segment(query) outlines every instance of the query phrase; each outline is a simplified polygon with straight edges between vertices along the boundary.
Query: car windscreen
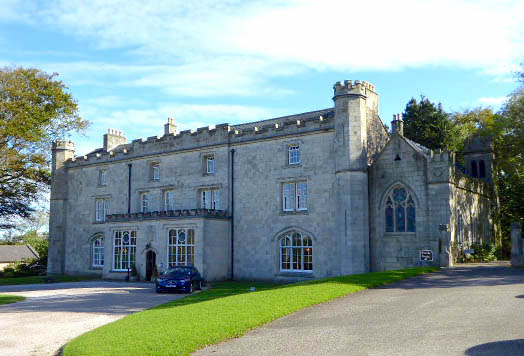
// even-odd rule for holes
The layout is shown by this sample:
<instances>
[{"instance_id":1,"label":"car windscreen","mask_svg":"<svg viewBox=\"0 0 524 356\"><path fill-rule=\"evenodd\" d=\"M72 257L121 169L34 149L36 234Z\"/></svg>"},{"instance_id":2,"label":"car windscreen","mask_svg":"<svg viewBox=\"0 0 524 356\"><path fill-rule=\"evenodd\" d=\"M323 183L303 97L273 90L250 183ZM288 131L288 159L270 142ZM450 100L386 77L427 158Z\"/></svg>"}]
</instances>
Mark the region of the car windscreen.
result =
<instances>
[{"instance_id":1,"label":"car windscreen","mask_svg":"<svg viewBox=\"0 0 524 356\"><path fill-rule=\"evenodd\" d=\"M180 277L186 277L191 275L191 269L173 269L166 271L163 275L167 277L175 278Z\"/></svg>"}]
</instances>

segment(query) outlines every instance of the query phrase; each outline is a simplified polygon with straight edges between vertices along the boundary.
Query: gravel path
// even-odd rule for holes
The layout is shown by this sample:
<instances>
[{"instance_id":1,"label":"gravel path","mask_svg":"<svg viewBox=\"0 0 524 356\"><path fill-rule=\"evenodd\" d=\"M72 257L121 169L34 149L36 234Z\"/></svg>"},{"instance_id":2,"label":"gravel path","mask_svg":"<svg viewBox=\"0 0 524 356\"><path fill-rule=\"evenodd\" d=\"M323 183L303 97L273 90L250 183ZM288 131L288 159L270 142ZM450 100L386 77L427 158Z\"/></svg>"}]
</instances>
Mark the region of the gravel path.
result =
<instances>
[{"instance_id":1,"label":"gravel path","mask_svg":"<svg viewBox=\"0 0 524 356\"><path fill-rule=\"evenodd\" d=\"M466 265L402 281L383 288L367 290L298 312L250 332L242 337L200 350L196 355L240 355L329 355L388 356L465 356L513 356L524 355L524 269L513 269L503 264L476 265Z\"/></svg>"},{"instance_id":2,"label":"gravel path","mask_svg":"<svg viewBox=\"0 0 524 356\"><path fill-rule=\"evenodd\" d=\"M167 302L171 300L185 296L184 294L156 294L153 290L153 284L145 283L132 283L92 281L86 282L8 286L0 286L0 294L10 294L26 296L26 301L5 305L0 305L0 355L13 356L46 356L54 354L60 347L71 339L90 330L118 319L126 315Z\"/></svg>"}]
</instances>

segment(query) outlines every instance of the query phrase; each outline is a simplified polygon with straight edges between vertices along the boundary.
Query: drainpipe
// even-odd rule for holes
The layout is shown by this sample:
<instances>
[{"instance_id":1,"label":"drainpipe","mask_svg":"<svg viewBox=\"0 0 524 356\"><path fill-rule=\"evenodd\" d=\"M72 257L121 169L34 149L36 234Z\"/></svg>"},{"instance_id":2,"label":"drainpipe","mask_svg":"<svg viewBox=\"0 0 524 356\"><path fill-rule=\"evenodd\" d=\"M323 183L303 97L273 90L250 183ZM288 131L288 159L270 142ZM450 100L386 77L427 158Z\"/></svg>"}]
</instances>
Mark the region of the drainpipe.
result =
<instances>
[{"instance_id":1,"label":"drainpipe","mask_svg":"<svg viewBox=\"0 0 524 356\"><path fill-rule=\"evenodd\" d=\"M231 278L233 281L234 277L234 156L235 150L231 148Z\"/></svg>"},{"instance_id":2,"label":"drainpipe","mask_svg":"<svg viewBox=\"0 0 524 356\"><path fill-rule=\"evenodd\" d=\"M128 165L128 214L130 214L131 210L131 183L132 169L132 165L130 162Z\"/></svg>"}]
</instances>

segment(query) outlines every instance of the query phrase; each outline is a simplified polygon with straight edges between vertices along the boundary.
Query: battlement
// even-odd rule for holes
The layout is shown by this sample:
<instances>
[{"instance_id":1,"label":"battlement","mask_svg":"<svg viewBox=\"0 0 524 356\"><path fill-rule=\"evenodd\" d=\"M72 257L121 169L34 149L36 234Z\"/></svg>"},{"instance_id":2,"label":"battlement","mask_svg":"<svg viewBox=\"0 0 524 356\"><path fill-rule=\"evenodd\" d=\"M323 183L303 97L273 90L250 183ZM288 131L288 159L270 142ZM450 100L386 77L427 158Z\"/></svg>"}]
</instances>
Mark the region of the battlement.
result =
<instances>
[{"instance_id":1,"label":"battlement","mask_svg":"<svg viewBox=\"0 0 524 356\"><path fill-rule=\"evenodd\" d=\"M52 150L70 150L74 151L75 147L75 145L73 141L65 140L58 140L52 143Z\"/></svg>"},{"instance_id":2,"label":"battlement","mask_svg":"<svg viewBox=\"0 0 524 356\"><path fill-rule=\"evenodd\" d=\"M350 80L346 80L342 82L340 81L335 83L333 87L334 91L334 97L349 95L367 96L369 92L376 94L375 86L370 83L366 81L355 80L355 81Z\"/></svg>"},{"instance_id":3,"label":"battlement","mask_svg":"<svg viewBox=\"0 0 524 356\"><path fill-rule=\"evenodd\" d=\"M430 150L430 153L429 158L431 162L444 162L449 163L450 161L454 161L454 153L447 150L437 149L435 150Z\"/></svg>"},{"instance_id":4,"label":"battlement","mask_svg":"<svg viewBox=\"0 0 524 356\"><path fill-rule=\"evenodd\" d=\"M318 112L312 112L310 116L303 114L296 115L235 126L225 123L199 128L195 130L185 130L178 133L168 133L161 136L152 136L145 139L136 139L127 144L120 144L109 151L101 149L96 150L86 155L78 156L67 161L68 167L74 167L97 163L114 161L126 158L133 158L201 148L228 144L232 144L287 135L302 134L316 131L334 129L334 111L322 110L323 115L318 115Z\"/></svg>"}]
</instances>

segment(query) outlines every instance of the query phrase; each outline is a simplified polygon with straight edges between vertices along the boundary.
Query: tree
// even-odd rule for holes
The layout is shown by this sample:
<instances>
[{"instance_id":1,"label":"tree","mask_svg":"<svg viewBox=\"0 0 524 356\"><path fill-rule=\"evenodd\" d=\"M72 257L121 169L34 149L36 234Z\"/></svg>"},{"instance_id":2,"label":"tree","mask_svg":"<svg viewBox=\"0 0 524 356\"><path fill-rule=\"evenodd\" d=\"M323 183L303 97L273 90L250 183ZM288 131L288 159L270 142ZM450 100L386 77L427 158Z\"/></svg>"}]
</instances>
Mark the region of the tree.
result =
<instances>
[{"instance_id":1,"label":"tree","mask_svg":"<svg viewBox=\"0 0 524 356\"><path fill-rule=\"evenodd\" d=\"M441 104L436 105L422 95L419 103L414 97L407 104L403 114L404 126L404 135L408 138L427 147L432 149L447 148L455 150L454 146L457 142L456 136L458 133L454 131L454 126L453 122L450 118L449 114L444 111Z\"/></svg>"},{"instance_id":2,"label":"tree","mask_svg":"<svg viewBox=\"0 0 524 356\"><path fill-rule=\"evenodd\" d=\"M0 70L0 229L13 228L15 218L29 218L33 211L32 204L37 201L41 193L47 191L50 183L50 147L52 141L64 138L73 131L83 131L89 123L79 117L77 104L63 83L57 79L58 73L48 74L37 69L17 67L5 67Z\"/></svg>"}]
</instances>

